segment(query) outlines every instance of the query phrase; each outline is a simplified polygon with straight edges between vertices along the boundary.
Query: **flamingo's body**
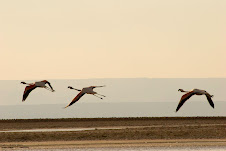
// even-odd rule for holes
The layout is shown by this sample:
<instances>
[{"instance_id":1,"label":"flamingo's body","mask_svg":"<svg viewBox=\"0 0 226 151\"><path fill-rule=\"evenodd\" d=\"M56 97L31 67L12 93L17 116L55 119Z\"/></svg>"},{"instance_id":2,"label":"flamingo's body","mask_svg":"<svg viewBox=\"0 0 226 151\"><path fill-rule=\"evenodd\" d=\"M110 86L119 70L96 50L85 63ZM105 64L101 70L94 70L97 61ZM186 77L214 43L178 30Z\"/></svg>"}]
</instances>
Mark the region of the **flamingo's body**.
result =
<instances>
[{"instance_id":1,"label":"flamingo's body","mask_svg":"<svg viewBox=\"0 0 226 151\"><path fill-rule=\"evenodd\" d=\"M76 102L85 94L91 94L101 99L104 99L98 96L95 95L99 95L105 97L104 95L101 95L94 91L93 90L94 88L101 87L105 87L103 86L94 86L86 87L81 90L73 88L74 87L69 86L68 88L73 89L81 92L72 100L70 104L68 104L65 108L69 107L70 106Z\"/></svg>"},{"instance_id":2,"label":"flamingo's body","mask_svg":"<svg viewBox=\"0 0 226 151\"><path fill-rule=\"evenodd\" d=\"M211 96L208 92L204 91L206 90L194 89L190 91L184 91L183 89L179 89L178 91L185 92L187 93L182 96L180 101L177 107L176 112L181 108L181 107L191 96L196 95L205 95L210 105L214 108L214 104L211 98L212 97L214 96L212 94Z\"/></svg>"},{"instance_id":3,"label":"flamingo's body","mask_svg":"<svg viewBox=\"0 0 226 151\"><path fill-rule=\"evenodd\" d=\"M45 88L49 90L50 89L46 86L44 85L47 84L50 86L52 92L56 91L54 90L53 89L51 85L47 80L42 80L44 81L40 81L33 83L29 83L21 82L21 84L26 84L29 86L26 86L24 92L22 101L25 101L31 91L38 87L43 88Z\"/></svg>"}]
</instances>

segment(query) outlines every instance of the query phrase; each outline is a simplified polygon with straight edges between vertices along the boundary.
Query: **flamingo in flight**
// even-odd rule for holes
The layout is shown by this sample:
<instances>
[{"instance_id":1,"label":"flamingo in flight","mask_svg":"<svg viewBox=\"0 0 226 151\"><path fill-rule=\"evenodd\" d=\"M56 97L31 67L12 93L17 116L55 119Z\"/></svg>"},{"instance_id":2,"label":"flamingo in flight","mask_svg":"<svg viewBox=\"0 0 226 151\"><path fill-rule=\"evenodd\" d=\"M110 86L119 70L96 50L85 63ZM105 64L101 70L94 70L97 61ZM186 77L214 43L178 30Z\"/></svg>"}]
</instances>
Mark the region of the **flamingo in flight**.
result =
<instances>
[{"instance_id":1,"label":"flamingo in flight","mask_svg":"<svg viewBox=\"0 0 226 151\"><path fill-rule=\"evenodd\" d=\"M181 107L191 96L196 95L205 95L210 105L214 108L214 104L211 98L214 96L212 94L211 96L208 92L204 91L206 90L194 89L190 91L185 91L182 89L177 90L179 91L187 93L182 96L180 101L177 107L176 112L181 108Z\"/></svg>"},{"instance_id":2,"label":"flamingo in flight","mask_svg":"<svg viewBox=\"0 0 226 151\"><path fill-rule=\"evenodd\" d=\"M83 88L82 90L76 89L70 86L68 86L69 89L73 89L81 92L79 93L78 94L73 100L72 100L70 104L68 104L65 108L69 107L70 106L76 102L85 94L91 94L101 99L103 99L102 97L107 97L106 96L96 93L98 92L93 91L94 88L101 87L106 87L104 86L92 86ZM98 94L99 96L97 96ZM101 96L102 96L101 98L100 96Z\"/></svg>"},{"instance_id":3,"label":"flamingo in flight","mask_svg":"<svg viewBox=\"0 0 226 151\"><path fill-rule=\"evenodd\" d=\"M42 80L44 81L40 81L33 83L20 82L22 83L20 84L25 84L29 86L26 86L24 92L22 101L25 101L28 96L32 90L33 90L38 87L47 89L48 90L52 89L51 90L53 93L55 91L52 87L50 83L51 82L46 81L48 80ZM44 85L47 84L51 87L50 88L46 86Z\"/></svg>"}]
</instances>

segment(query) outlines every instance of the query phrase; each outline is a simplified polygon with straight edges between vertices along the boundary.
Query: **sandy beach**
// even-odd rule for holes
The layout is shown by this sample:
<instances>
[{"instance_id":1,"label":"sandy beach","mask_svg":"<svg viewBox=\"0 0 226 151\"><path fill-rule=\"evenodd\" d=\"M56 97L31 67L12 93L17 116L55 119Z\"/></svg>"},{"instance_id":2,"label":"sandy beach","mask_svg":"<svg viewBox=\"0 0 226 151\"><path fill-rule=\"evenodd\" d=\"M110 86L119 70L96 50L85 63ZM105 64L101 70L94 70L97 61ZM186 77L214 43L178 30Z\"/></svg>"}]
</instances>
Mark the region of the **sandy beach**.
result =
<instances>
[{"instance_id":1,"label":"sandy beach","mask_svg":"<svg viewBox=\"0 0 226 151\"><path fill-rule=\"evenodd\" d=\"M23 149L30 148L28 149L47 148L98 148L104 148L125 147L184 147L193 146L191 147L197 146L202 147L215 146L219 147L222 146L226 146L226 139L176 139L174 140L105 140L75 141L57 141L37 142L16 142L4 143L0 143L1 148L4 149Z\"/></svg>"},{"instance_id":2,"label":"sandy beach","mask_svg":"<svg viewBox=\"0 0 226 151\"><path fill-rule=\"evenodd\" d=\"M174 117L170 118L145 118L113 118L69 119L41 119L19 120L0 120L0 148L54 148L77 147L112 147L135 146L189 146L193 145L202 146L226 146L226 117L182 117L178 118ZM81 129L78 132L77 129Z\"/></svg>"}]
</instances>

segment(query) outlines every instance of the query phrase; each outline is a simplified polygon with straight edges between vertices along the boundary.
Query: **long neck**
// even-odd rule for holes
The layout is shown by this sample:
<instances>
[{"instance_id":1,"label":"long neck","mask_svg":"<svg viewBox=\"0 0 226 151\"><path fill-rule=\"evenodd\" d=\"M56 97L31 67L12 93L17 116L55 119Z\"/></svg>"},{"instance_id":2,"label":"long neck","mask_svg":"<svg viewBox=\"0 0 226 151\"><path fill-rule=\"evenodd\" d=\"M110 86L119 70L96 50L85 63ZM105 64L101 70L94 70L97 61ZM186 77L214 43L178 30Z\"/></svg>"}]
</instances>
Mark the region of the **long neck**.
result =
<instances>
[{"instance_id":1,"label":"long neck","mask_svg":"<svg viewBox=\"0 0 226 151\"><path fill-rule=\"evenodd\" d=\"M27 83L22 81L21 84L31 85L31 83Z\"/></svg>"},{"instance_id":2,"label":"long neck","mask_svg":"<svg viewBox=\"0 0 226 151\"><path fill-rule=\"evenodd\" d=\"M177 90L183 92L187 92L189 91L185 91L182 89Z\"/></svg>"},{"instance_id":3,"label":"long neck","mask_svg":"<svg viewBox=\"0 0 226 151\"><path fill-rule=\"evenodd\" d=\"M74 87L69 86L68 88L73 89L78 91L82 91L81 90L73 88Z\"/></svg>"},{"instance_id":4,"label":"long neck","mask_svg":"<svg viewBox=\"0 0 226 151\"><path fill-rule=\"evenodd\" d=\"M81 91L81 90L73 88L74 90Z\"/></svg>"}]
</instances>

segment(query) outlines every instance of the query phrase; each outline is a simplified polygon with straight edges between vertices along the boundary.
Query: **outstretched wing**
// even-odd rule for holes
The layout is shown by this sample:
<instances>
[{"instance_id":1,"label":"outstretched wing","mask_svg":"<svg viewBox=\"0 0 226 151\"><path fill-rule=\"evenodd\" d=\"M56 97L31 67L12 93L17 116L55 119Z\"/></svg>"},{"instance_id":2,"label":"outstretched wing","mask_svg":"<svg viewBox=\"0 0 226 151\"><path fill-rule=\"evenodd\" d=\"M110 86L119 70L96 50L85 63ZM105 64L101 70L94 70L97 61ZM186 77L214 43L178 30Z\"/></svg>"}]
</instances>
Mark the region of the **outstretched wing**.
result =
<instances>
[{"instance_id":1,"label":"outstretched wing","mask_svg":"<svg viewBox=\"0 0 226 151\"><path fill-rule=\"evenodd\" d=\"M176 112L180 109L183 104L193 95L194 95L194 92L189 92L187 93L182 96L180 101L177 107Z\"/></svg>"},{"instance_id":2,"label":"outstretched wing","mask_svg":"<svg viewBox=\"0 0 226 151\"><path fill-rule=\"evenodd\" d=\"M65 107L66 108L70 106L79 100L85 93L84 92L80 92L71 102L70 104Z\"/></svg>"},{"instance_id":3,"label":"outstretched wing","mask_svg":"<svg viewBox=\"0 0 226 151\"><path fill-rule=\"evenodd\" d=\"M21 101L25 101L31 91L35 89L37 87L34 85L29 85L31 86L26 86L24 92L23 96L23 100Z\"/></svg>"},{"instance_id":4,"label":"outstretched wing","mask_svg":"<svg viewBox=\"0 0 226 151\"><path fill-rule=\"evenodd\" d=\"M211 98L211 95L209 94L205 94L208 101L210 105L214 108L214 104Z\"/></svg>"},{"instance_id":5,"label":"outstretched wing","mask_svg":"<svg viewBox=\"0 0 226 151\"><path fill-rule=\"evenodd\" d=\"M101 86L90 86L92 89L95 88L101 87L105 87L105 85Z\"/></svg>"}]
</instances>

